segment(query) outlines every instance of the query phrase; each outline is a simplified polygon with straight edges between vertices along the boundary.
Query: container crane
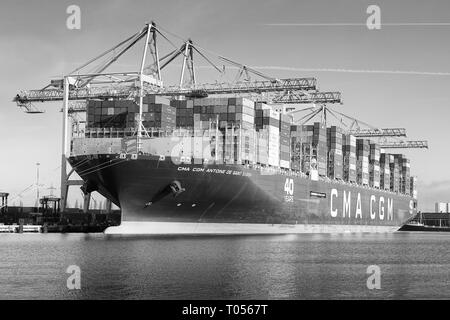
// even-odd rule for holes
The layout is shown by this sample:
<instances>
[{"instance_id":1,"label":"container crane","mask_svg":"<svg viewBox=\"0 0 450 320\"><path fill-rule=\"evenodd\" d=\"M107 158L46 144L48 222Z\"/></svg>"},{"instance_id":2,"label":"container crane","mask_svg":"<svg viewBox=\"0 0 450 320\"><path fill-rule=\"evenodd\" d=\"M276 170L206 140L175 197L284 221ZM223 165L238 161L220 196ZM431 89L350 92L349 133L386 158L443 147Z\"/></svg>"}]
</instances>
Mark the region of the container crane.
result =
<instances>
[{"instance_id":1,"label":"container crane","mask_svg":"<svg viewBox=\"0 0 450 320\"><path fill-rule=\"evenodd\" d=\"M384 149L403 148L423 148L428 149L428 142L424 140L415 140L405 141L401 140L393 141L389 141L388 138L398 139L398 137L406 137L406 129L402 128L386 128L380 129L355 118L354 118L332 109L324 105L321 105L292 111L293 114L301 112L305 112L307 113L295 121L301 125L306 123L315 117L320 116L323 123L326 123L327 119L327 114L335 118L339 124L344 126L347 133L360 138L366 137L367 138L379 138L378 143L380 147ZM349 125L342 120L352 121ZM342 118L337 118L339 114Z\"/></svg>"},{"instance_id":2,"label":"container crane","mask_svg":"<svg viewBox=\"0 0 450 320\"><path fill-rule=\"evenodd\" d=\"M247 75L251 73L264 79L253 81L236 81L232 83L214 83L198 84L196 81L193 61L189 63L189 59L193 60L193 50L197 53L219 72L224 72L216 65L190 40L186 41L179 49L159 58L156 42L157 33L167 40L167 37L152 22L139 32L123 41L69 73L66 77L69 81L68 100L102 99L132 99L140 96L142 88L144 95L151 94L173 97L185 96L189 97L228 94L242 95L253 94L270 94L266 99L278 103L341 103L340 93L336 92L317 93L317 80L313 78L296 78L280 79L271 77L249 67L218 55L218 59L227 63L234 67L238 67L246 71ZM64 79L56 79L42 89L20 91L13 100L28 113L40 112L32 103L54 101L64 101ZM105 69L109 67L140 40L147 36L147 42L141 66L141 72L126 72L104 73ZM161 71L178 56L184 56L180 82L178 86L163 86ZM96 68L96 72L92 73L80 74L82 70L117 50L119 52ZM147 47L150 47L154 63L144 69L147 53ZM186 66L187 64L191 79L188 87L184 86L184 81ZM312 91L310 98L305 96L305 91ZM153 72L149 75L144 73L145 70ZM138 82L142 78L143 86Z\"/></svg>"},{"instance_id":3,"label":"container crane","mask_svg":"<svg viewBox=\"0 0 450 320\"><path fill-rule=\"evenodd\" d=\"M203 97L210 95L230 94L271 93L282 92L286 90L303 91L316 90L316 79L312 78L291 78L289 79L281 79L276 82L272 82L268 80L248 82L240 82L232 84L226 83L202 84L190 89L185 89L177 87L163 87L156 83L147 82L151 85L144 89L144 94L153 94L163 96L194 96L199 93ZM89 88L83 87L71 87L69 90L69 100L105 99L131 99L139 96L139 87L130 84L130 86ZM32 90L22 91L14 97L13 101L17 103L19 107L29 108L30 103L53 101L63 101L64 95L64 89L43 89L41 90ZM303 94L291 100L280 97L273 97L275 103L309 103L313 102L340 103L340 93L336 92L323 93L319 92L312 92L311 97L307 97ZM107 75L126 76L131 75L131 73L120 74L116 73Z\"/></svg>"},{"instance_id":4,"label":"container crane","mask_svg":"<svg viewBox=\"0 0 450 320\"><path fill-rule=\"evenodd\" d=\"M395 137L406 137L406 129L402 128L384 128L382 129L364 129L352 130L348 132L356 137L378 138ZM423 148L428 149L428 142L423 140L397 141L389 141L385 140L379 143L380 147L384 149L405 148Z\"/></svg>"},{"instance_id":5,"label":"container crane","mask_svg":"<svg viewBox=\"0 0 450 320\"><path fill-rule=\"evenodd\" d=\"M203 97L211 95L233 94L237 95L265 95L264 100L280 103L341 103L340 92L329 92L321 93L317 91L317 82L315 78L295 78L279 79L268 76L250 67L221 56L216 57L221 61L239 70L238 76L233 83L226 83L198 84L194 67L194 52L204 59L210 66L221 74L225 73L225 65L222 70L191 40L184 40L181 47L176 47L170 39L162 32L162 28L151 22L141 30L67 74L63 79L52 80L49 85L41 89L20 91L12 100L27 113L42 113L34 104L45 102L63 102L63 124L61 168L61 207L64 211L69 186L82 184L81 180L70 181L69 179L74 170L67 173L68 139L68 130L69 114L75 122L74 114L86 111L86 101L90 99L139 99L139 118L136 130L138 150L140 150L142 136L147 132L142 124L143 96L150 94L179 98L183 96L188 97ZM142 39L145 39L141 62L138 71L126 72L104 72L108 68ZM178 57L184 57L178 86L164 86L161 71ZM176 49L160 58L157 42L159 35ZM263 79L250 82L250 74ZM148 55L152 56L153 64L146 65ZM85 199L85 211L89 205L90 194L89 199ZM87 68L94 66L94 71L86 72ZM245 81L239 80L243 74L247 75Z\"/></svg>"}]
</instances>

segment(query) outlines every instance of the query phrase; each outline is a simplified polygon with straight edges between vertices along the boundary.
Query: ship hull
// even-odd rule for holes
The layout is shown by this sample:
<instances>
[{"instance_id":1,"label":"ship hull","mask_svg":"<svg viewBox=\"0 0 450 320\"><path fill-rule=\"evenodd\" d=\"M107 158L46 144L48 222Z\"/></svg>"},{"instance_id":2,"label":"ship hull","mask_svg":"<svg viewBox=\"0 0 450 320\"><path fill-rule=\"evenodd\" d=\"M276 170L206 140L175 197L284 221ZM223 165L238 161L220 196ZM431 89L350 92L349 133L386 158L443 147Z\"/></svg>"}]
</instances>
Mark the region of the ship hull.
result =
<instances>
[{"instance_id":1,"label":"ship hull","mask_svg":"<svg viewBox=\"0 0 450 320\"><path fill-rule=\"evenodd\" d=\"M257 169L240 165L210 164L212 165L179 163L180 158L149 156L112 155L78 156L72 157L68 160L93 192L95 189L122 209L122 226L108 228L105 233L114 234L267 234L357 232L389 232L397 230L403 222L416 213L416 203L411 197L360 186L324 180L314 181L305 176L286 172Z\"/></svg>"}]
</instances>

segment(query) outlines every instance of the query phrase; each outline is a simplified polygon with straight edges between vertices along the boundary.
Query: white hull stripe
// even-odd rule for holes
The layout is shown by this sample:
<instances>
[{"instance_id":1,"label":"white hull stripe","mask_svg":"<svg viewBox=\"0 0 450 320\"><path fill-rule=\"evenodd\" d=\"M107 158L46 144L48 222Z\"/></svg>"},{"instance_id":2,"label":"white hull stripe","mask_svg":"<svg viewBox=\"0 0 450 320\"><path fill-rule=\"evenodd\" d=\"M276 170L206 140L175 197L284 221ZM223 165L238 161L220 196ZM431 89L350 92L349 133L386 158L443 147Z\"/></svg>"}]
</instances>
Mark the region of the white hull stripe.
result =
<instances>
[{"instance_id":1,"label":"white hull stripe","mask_svg":"<svg viewBox=\"0 0 450 320\"><path fill-rule=\"evenodd\" d=\"M120 226L110 227L105 230L105 234L115 235L161 235L184 234L214 234L218 235L225 234L289 234L312 233L380 233L394 232L398 230L399 226L380 226L358 225L309 224L299 224L295 225L279 224L253 224L231 223L188 223L166 222L140 222L124 221Z\"/></svg>"}]
</instances>

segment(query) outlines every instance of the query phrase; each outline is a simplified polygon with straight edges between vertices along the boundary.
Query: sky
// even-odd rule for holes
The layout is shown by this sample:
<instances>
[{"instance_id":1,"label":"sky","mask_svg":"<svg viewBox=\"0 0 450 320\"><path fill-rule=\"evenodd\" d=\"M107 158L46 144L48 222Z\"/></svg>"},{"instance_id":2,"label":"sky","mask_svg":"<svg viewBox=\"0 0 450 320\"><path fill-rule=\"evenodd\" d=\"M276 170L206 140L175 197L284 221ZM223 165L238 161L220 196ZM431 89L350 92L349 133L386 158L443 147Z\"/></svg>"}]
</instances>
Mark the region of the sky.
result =
<instances>
[{"instance_id":1,"label":"sky","mask_svg":"<svg viewBox=\"0 0 450 320\"><path fill-rule=\"evenodd\" d=\"M11 99L22 89L39 89L139 30L151 20L183 38L189 38L202 47L248 65L258 67L262 72L279 78L296 77L316 77L321 91L341 91L344 103L335 109L379 127L405 127L410 140L429 140L430 150L414 149L402 150L411 160L411 173L418 176L419 206L420 210L433 210L435 201L450 202L450 171L447 163L450 158L449 130L450 116L450 41L450 2L446 0L432 1L398 0L394 1L374 0L319 0L311 1L289 0L266 1L260 0L202 1L138 1L102 0L95 1L3 0L0 5L1 80L0 93L1 108L0 115L0 191L10 192L12 201L22 200L25 205L35 204L36 189L32 187L19 198L18 193L36 183L36 163L39 162L41 193L59 192L59 172L61 148L62 119L60 103L43 103L37 106L46 113L34 115L24 113ZM67 15L66 10L72 4L81 8L81 30L69 30L66 25ZM381 30L369 30L366 25L368 5L375 5L380 7ZM138 65L139 57L134 53L118 62L117 70L128 71ZM175 80L178 71L176 63L168 72L167 81ZM199 82L212 79L206 72L199 74ZM80 191L75 190L69 203L73 204Z\"/></svg>"}]
</instances>

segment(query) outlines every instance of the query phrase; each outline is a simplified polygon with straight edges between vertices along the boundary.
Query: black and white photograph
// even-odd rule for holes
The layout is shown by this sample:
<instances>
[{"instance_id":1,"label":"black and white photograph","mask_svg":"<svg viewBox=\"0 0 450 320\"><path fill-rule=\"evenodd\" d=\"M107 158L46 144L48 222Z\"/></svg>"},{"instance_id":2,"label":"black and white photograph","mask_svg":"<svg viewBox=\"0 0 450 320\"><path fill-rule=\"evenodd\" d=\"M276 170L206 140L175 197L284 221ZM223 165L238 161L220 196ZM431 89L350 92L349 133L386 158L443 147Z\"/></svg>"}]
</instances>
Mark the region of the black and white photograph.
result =
<instances>
[{"instance_id":1,"label":"black and white photograph","mask_svg":"<svg viewBox=\"0 0 450 320\"><path fill-rule=\"evenodd\" d=\"M149 313L151 319L231 319L282 318L276 303L293 306L315 300L450 300L450 75L450 2L446 0L247 0L145 0L3 0L0 5L1 80L0 101L0 300L137 300L149 303L173 301L158 310L166 316Z\"/></svg>"}]
</instances>

